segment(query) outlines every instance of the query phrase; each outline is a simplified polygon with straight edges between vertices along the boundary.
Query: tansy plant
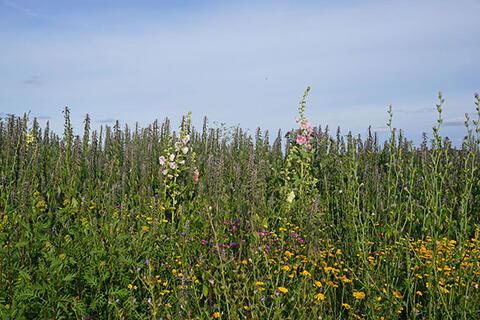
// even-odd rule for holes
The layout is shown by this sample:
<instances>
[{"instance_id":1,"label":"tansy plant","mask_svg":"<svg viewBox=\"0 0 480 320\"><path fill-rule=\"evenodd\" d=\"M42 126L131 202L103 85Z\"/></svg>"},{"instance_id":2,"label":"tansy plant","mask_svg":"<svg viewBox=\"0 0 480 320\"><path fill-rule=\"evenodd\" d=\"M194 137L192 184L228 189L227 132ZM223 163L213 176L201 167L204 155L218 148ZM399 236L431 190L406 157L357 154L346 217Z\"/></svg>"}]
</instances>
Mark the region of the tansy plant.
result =
<instances>
[{"instance_id":1,"label":"tansy plant","mask_svg":"<svg viewBox=\"0 0 480 320\"><path fill-rule=\"evenodd\" d=\"M167 146L164 150L164 155L159 157L160 173L164 178L163 200L166 213L170 213L173 221L180 208L180 204L190 195L187 189L188 185L187 183L180 184L181 181L186 181L187 177L192 173L194 182L198 182L199 172L195 165L195 153L189 147L189 143L191 138L189 132L191 111L186 116L179 134L179 139L174 143L171 135L168 136ZM190 154L189 165L186 163Z\"/></svg>"},{"instance_id":2,"label":"tansy plant","mask_svg":"<svg viewBox=\"0 0 480 320\"><path fill-rule=\"evenodd\" d=\"M296 134L295 144L289 150L282 173L284 184L282 191L282 196L291 208L294 207L297 209L306 208L305 204L310 204L315 193L315 185L317 180L312 173L312 155L314 151L310 142L312 133L311 125L304 115L305 110L306 98L311 87L307 87L298 109L299 115L295 121L301 125L295 132ZM298 202L298 206L294 205Z\"/></svg>"}]
</instances>

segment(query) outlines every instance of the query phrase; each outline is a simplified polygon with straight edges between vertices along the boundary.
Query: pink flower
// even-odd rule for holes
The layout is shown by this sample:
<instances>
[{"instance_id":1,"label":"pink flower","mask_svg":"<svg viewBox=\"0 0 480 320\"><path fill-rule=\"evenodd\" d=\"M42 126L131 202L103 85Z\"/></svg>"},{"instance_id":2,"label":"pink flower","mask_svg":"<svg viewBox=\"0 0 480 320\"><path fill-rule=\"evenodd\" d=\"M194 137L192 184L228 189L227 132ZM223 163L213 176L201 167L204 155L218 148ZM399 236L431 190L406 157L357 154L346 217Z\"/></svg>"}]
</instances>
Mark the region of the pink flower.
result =
<instances>
[{"instance_id":1,"label":"pink flower","mask_svg":"<svg viewBox=\"0 0 480 320\"><path fill-rule=\"evenodd\" d=\"M159 162L161 166L164 166L166 162L166 160L164 156L160 156L159 158Z\"/></svg>"},{"instance_id":2,"label":"pink flower","mask_svg":"<svg viewBox=\"0 0 480 320\"><path fill-rule=\"evenodd\" d=\"M312 147L309 143L307 146L308 151L309 149L310 151Z\"/></svg>"},{"instance_id":3,"label":"pink flower","mask_svg":"<svg viewBox=\"0 0 480 320\"><path fill-rule=\"evenodd\" d=\"M168 173L167 169L164 169L162 172L163 175L166 175Z\"/></svg>"},{"instance_id":4,"label":"pink flower","mask_svg":"<svg viewBox=\"0 0 480 320\"><path fill-rule=\"evenodd\" d=\"M297 141L298 144L301 145L305 144L307 142L306 138L302 136L298 136L296 141Z\"/></svg>"},{"instance_id":5,"label":"pink flower","mask_svg":"<svg viewBox=\"0 0 480 320\"><path fill-rule=\"evenodd\" d=\"M296 120L297 123L301 120L297 117Z\"/></svg>"},{"instance_id":6,"label":"pink flower","mask_svg":"<svg viewBox=\"0 0 480 320\"><path fill-rule=\"evenodd\" d=\"M171 162L169 166L170 166L171 169L175 169L176 165L175 162Z\"/></svg>"},{"instance_id":7,"label":"pink flower","mask_svg":"<svg viewBox=\"0 0 480 320\"><path fill-rule=\"evenodd\" d=\"M174 161L175 158L175 154L170 154L169 160L172 161Z\"/></svg>"},{"instance_id":8,"label":"pink flower","mask_svg":"<svg viewBox=\"0 0 480 320\"><path fill-rule=\"evenodd\" d=\"M194 174L194 181L197 182L198 182L199 174L199 173L198 169L195 169Z\"/></svg>"},{"instance_id":9,"label":"pink flower","mask_svg":"<svg viewBox=\"0 0 480 320\"><path fill-rule=\"evenodd\" d=\"M309 121L303 121L301 124L301 128L305 130L307 130L307 132L311 132L311 125Z\"/></svg>"},{"instance_id":10,"label":"pink flower","mask_svg":"<svg viewBox=\"0 0 480 320\"><path fill-rule=\"evenodd\" d=\"M181 160L179 163L180 165L184 165L185 164L185 160Z\"/></svg>"},{"instance_id":11,"label":"pink flower","mask_svg":"<svg viewBox=\"0 0 480 320\"><path fill-rule=\"evenodd\" d=\"M188 135L184 137L182 141L184 143L182 144L187 144L189 142L190 138L190 136Z\"/></svg>"},{"instance_id":12,"label":"pink flower","mask_svg":"<svg viewBox=\"0 0 480 320\"><path fill-rule=\"evenodd\" d=\"M185 155L188 151L189 150L188 147L185 146L182 150L182 151Z\"/></svg>"}]
</instances>

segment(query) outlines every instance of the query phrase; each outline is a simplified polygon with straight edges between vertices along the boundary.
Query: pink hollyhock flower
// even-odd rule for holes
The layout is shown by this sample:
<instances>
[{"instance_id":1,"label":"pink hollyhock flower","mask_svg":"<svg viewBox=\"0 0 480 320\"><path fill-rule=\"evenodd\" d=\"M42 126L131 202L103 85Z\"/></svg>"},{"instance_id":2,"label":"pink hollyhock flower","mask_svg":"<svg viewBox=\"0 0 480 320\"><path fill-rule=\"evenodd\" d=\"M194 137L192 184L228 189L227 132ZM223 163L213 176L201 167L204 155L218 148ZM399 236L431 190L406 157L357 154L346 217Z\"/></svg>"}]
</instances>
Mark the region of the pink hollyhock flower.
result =
<instances>
[{"instance_id":1,"label":"pink hollyhock flower","mask_svg":"<svg viewBox=\"0 0 480 320\"><path fill-rule=\"evenodd\" d=\"M180 165L184 165L185 164L185 160L181 160L179 163Z\"/></svg>"},{"instance_id":2,"label":"pink hollyhock flower","mask_svg":"<svg viewBox=\"0 0 480 320\"><path fill-rule=\"evenodd\" d=\"M171 162L169 166L170 166L171 169L175 169L176 167L176 166L175 162Z\"/></svg>"},{"instance_id":3,"label":"pink hollyhock flower","mask_svg":"<svg viewBox=\"0 0 480 320\"><path fill-rule=\"evenodd\" d=\"M197 182L198 182L199 174L199 173L198 169L195 169L194 174L194 181Z\"/></svg>"},{"instance_id":4,"label":"pink hollyhock flower","mask_svg":"<svg viewBox=\"0 0 480 320\"><path fill-rule=\"evenodd\" d=\"M298 144L301 145L305 144L307 142L306 138L302 136L298 136L296 141L297 141Z\"/></svg>"},{"instance_id":5,"label":"pink hollyhock flower","mask_svg":"<svg viewBox=\"0 0 480 320\"><path fill-rule=\"evenodd\" d=\"M308 131L309 133L311 130L311 125L309 121L303 121L301 124L301 128Z\"/></svg>"},{"instance_id":6,"label":"pink hollyhock flower","mask_svg":"<svg viewBox=\"0 0 480 320\"><path fill-rule=\"evenodd\" d=\"M308 151L309 149L310 151L312 147L309 143L307 146Z\"/></svg>"},{"instance_id":7,"label":"pink hollyhock flower","mask_svg":"<svg viewBox=\"0 0 480 320\"><path fill-rule=\"evenodd\" d=\"M163 175L166 175L168 173L167 169L164 169L162 172Z\"/></svg>"},{"instance_id":8,"label":"pink hollyhock flower","mask_svg":"<svg viewBox=\"0 0 480 320\"><path fill-rule=\"evenodd\" d=\"M166 162L166 160L164 156L160 156L159 158L159 162L161 166L164 166Z\"/></svg>"},{"instance_id":9,"label":"pink hollyhock flower","mask_svg":"<svg viewBox=\"0 0 480 320\"><path fill-rule=\"evenodd\" d=\"M182 144L187 144L189 142L190 138L190 136L188 135L184 137L182 141L184 143Z\"/></svg>"},{"instance_id":10,"label":"pink hollyhock flower","mask_svg":"<svg viewBox=\"0 0 480 320\"><path fill-rule=\"evenodd\" d=\"M189 150L188 147L184 147L182 150L182 151L185 155L188 151Z\"/></svg>"},{"instance_id":11,"label":"pink hollyhock flower","mask_svg":"<svg viewBox=\"0 0 480 320\"><path fill-rule=\"evenodd\" d=\"M175 158L175 154L170 154L169 160L172 161L174 161Z\"/></svg>"}]
</instances>

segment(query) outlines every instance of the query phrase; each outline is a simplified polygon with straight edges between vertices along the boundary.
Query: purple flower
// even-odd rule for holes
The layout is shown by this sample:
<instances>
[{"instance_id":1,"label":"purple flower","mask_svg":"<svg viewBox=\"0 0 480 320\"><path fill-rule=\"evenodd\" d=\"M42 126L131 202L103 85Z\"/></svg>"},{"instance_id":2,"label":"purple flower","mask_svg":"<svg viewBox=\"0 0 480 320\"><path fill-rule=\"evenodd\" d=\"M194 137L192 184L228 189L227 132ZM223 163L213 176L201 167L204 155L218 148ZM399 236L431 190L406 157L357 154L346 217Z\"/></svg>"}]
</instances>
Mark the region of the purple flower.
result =
<instances>
[{"instance_id":1,"label":"purple flower","mask_svg":"<svg viewBox=\"0 0 480 320\"><path fill-rule=\"evenodd\" d=\"M233 242L229 245L233 248L234 248L238 246L236 243Z\"/></svg>"},{"instance_id":2,"label":"purple flower","mask_svg":"<svg viewBox=\"0 0 480 320\"><path fill-rule=\"evenodd\" d=\"M475 98L478 99L479 99L479 94L477 93L475 93Z\"/></svg>"},{"instance_id":3,"label":"purple flower","mask_svg":"<svg viewBox=\"0 0 480 320\"><path fill-rule=\"evenodd\" d=\"M207 241L203 239L200 241L204 244L207 244Z\"/></svg>"}]
</instances>

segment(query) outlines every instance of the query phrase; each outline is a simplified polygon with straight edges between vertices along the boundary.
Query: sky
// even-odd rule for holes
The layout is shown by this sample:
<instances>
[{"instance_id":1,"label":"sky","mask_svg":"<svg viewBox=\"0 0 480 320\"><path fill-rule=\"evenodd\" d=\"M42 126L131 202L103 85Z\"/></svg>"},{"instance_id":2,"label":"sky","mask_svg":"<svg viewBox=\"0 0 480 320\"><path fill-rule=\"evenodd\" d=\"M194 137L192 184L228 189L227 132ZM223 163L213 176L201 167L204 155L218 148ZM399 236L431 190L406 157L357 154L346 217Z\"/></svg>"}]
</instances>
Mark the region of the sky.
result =
<instances>
[{"instance_id":1,"label":"sky","mask_svg":"<svg viewBox=\"0 0 480 320\"><path fill-rule=\"evenodd\" d=\"M60 133L63 129L62 111L65 106L70 106L75 133L82 135L84 115L89 114L94 128L119 120L121 124L145 126L157 119L170 118L174 125L178 125L182 115L192 110L193 125L200 127L204 116L208 117L210 126L239 126L253 133L257 127L270 131L270 136L275 138L278 128L284 132L296 127L297 109L306 86L312 87L306 105L306 116L313 125L329 125L333 134L339 125L344 133L365 134L370 125L382 136L388 135L388 105L393 104L393 127L402 129L408 138L418 143L424 131L430 137L437 118L438 91L442 91L445 101L442 116L444 120L440 133L458 144L465 134L465 113L476 119L474 94L480 90L480 0L330 1L285 0L265 1L215 1L173 0L169 1L83 0L0 0L0 117L27 112Z\"/></svg>"}]
</instances>

